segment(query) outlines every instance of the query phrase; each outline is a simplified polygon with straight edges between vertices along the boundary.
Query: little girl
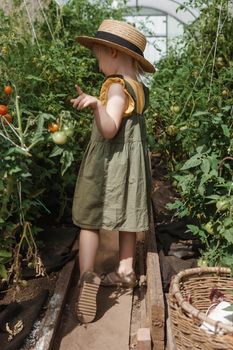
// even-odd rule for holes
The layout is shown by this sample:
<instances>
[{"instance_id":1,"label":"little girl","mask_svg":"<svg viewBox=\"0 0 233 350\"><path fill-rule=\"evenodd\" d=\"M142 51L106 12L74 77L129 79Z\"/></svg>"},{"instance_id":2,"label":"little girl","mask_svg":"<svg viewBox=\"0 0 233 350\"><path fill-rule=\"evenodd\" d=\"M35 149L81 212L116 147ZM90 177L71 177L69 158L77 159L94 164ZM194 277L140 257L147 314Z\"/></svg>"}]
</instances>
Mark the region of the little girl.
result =
<instances>
[{"instance_id":1,"label":"little girl","mask_svg":"<svg viewBox=\"0 0 233 350\"><path fill-rule=\"evenodd\" d=\"M84 323L93 321L96 314L96 297L99 285L110 286L135 287L136 279L134 268L134 260L136 232L148 230L149 224L150 192L150 170L146 139L146 129L143 114L148 104L148 90L138 79L140 72L154 72L154 67L144 58L143 53L146 43L146 37L132 26L122 21L110 20L104 20L94 37L81 36L77 38L78 43L92 50L98 61L100 70L106 77L101 89L99 98L85 94L80 87L76 86L78 97L71 100L73 107L79 110L89 107L93 112L94 120L91 138L84 155L76 185L73 206L73 222L81 228L79 243L80 290L76 308L78 319ZM119 231L119 265L116 271L100 276L94 273L94 265L99 243L99 230Z\"/></svg>"}]
</instances>

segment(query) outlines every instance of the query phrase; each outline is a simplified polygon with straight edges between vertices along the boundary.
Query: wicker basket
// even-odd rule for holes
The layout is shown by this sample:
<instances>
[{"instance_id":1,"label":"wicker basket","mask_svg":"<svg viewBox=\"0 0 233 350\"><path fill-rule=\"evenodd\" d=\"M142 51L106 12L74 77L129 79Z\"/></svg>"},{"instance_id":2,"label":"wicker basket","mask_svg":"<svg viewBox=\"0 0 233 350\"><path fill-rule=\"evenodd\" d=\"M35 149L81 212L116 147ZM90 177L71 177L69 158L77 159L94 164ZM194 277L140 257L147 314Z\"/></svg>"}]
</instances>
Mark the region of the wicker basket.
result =
<instances>
[{"instance_id":1,"label":"wicker basket","mask_svg":"<svg viewBox=\"0 0 233 350\"><path fill-rule=\"evenodd\" d=\"M169 292L169 308L171 320L172 332L176 342L177 349L182 350L233 350L233 327L210 319L206 316L206 312L210 304L209 296L212 288L216 288L223 293L226 301L233 303L233 279L231 278L230 269L218 267L206 267L204 268L193 268L182 271L173 278ZM215 327L216 334L206 332L206 331L199 328L203 321ZM221 330L221 336L219 333Z\"/></svg>"}]
</instances>

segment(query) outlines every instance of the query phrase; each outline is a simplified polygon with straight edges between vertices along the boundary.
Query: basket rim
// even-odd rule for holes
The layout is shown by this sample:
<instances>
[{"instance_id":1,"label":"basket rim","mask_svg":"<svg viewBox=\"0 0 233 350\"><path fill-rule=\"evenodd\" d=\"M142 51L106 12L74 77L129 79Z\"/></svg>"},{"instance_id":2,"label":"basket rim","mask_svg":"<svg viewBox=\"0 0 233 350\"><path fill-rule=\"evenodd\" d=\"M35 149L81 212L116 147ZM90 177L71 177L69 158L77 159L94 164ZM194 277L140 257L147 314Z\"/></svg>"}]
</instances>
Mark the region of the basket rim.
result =
<instances>
[{"instance_id":1,"label":"basket rim","mask_svg":"<svg viewBox=\"0 0 233 350\"><path fill-rule=\"evenodd\" d=\"M229 333L233 333L233 327L225 324L219 321L215 321L209 318L206 314L202 312L197 309L184 299L180 291L179 283L180 283L182 277L190 275L207 273L212 273L214 272L218 274L231 274L231 268L221 267L200 267L198 268L194 268L183 270L173 277L171 284L169 293L170 293L175 297L177 301L179 306L194 317L204 322L206 322L215 327L215 334L219 330L223 330Z\"/></svg>"}]
</instances>

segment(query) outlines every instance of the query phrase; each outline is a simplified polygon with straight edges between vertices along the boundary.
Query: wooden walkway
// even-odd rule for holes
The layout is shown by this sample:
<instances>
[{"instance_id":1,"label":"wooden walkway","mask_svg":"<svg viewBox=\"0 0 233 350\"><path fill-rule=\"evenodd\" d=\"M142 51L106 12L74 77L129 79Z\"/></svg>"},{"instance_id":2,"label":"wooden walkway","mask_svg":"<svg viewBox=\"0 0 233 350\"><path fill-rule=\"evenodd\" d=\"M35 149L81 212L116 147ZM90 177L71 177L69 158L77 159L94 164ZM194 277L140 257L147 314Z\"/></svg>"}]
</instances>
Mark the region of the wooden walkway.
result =
<instances>
[{"instance_id":1,"label":"wooden walkway","mask_svg":"<svg viewBox=\"0 0 233 350\"><path fill-rule=\"evenodd\" d=\"M69 292L69 296L64 311L60 328L57 333L60 339L55 339L53 349L56 350L110 350L129 350L130 327L132 303L132 299L133 295L132 290L118 290L115 288L101 288L98 294L97 303L98 306L96 320L92 323L86 325L82 325L77 322L74 312L75 292L75 287L76 281L74 281ZM116 267L118 252L118 232L102 232L100 249L97 258L97 265L96 269L99 273L103 272L104 267L110 271Z\"/></svg>"},{"instance_id":2,"label":"wooden walkway","mask_svg":"<svg viewBox=\"0 0 233 350\"><path fill-rule=\"evenodd\" d=\"M97 300L98 308L96 319L93 323L85 325L79 324L74 313L74 305L76 298L76 286L78 279L78 268L74 261L69 262L61 271L56 292L60 299L52 300L51 301L42 324L41 336L33 350L121 350L176 350L172 338L169 320L166 320L166 314L165 297L163 293L159 261L155 237L154 224L152 219L150 230L146 233L138 233L137 252L137 270L139 274L139 288L135 288L135 293L129 290L118 290L114 288L100 288ZM118 258L118 232L103 232L101 236L101 244L97 259L97 272L100 273L112 270L117 266Z\"/></svg>"}]
</instances>

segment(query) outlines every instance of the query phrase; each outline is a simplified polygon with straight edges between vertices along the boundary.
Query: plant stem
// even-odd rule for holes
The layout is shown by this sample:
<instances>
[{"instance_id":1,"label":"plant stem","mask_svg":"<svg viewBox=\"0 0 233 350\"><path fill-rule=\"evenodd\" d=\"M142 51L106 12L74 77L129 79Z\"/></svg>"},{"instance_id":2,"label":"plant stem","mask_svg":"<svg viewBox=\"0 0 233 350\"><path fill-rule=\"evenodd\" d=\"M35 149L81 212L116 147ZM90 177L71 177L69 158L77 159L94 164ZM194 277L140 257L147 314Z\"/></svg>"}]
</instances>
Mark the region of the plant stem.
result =
<instances>
[{"instance_id":1,"label":"plant stem","mask_svg":"<svg viewBox=\"0 0 233 350\"><path fill-rule=\"evenodd\" d=\"M5 193L5 195L2 200L2 204L0 212L0 217L4 218L3 217L8 213L7 207L11 194L13 191L13 189L14 181L12 176L8 175L7 179L7 183Z\"/></svg>"},{"instance_id":2,"label":"plant stem","mask_svg":"<svg viewBox=\"0 0 233 350\"><path fill-rule=\"evenodd\" d=\"M21 147L23 148L25 147L24 140L23 132L22 127L22 122L21 115L19 107L19 97L16 93L15 106L16 104L16 111L18 123L18 130L20 138Z\"/></svg>"}]
</instances>

